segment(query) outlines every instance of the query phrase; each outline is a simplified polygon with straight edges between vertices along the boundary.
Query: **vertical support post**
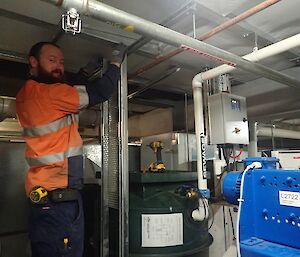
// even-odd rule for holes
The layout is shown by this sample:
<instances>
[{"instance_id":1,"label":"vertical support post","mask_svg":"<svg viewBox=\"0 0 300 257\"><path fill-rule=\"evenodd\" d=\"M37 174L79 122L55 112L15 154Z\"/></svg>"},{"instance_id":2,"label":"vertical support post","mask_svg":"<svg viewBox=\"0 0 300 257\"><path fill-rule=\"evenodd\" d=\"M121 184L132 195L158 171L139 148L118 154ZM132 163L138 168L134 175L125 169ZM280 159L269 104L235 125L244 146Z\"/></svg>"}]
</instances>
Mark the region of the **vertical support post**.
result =
<instances>
[{"instance_id":1,"label":"vertical support post","mask_svg":"<svg viewBox=\"0 0 300 257\"><path fill-rule=\"evenodd\" d=\"M196 16L194 11L192 16L193 20L193 38L196 39Z\"/></svg>"},{"instance_id":2,"label":"vertical support post","mask_svg":"<svg viewBox=\"0 0 300 257\"><path fill-rule=\"evenodd\" d=\"M272 149L273 151L276 150L275 138L274 133L275 128L275 124L272 124L271 131L272 146Z\"/></svg>"},{"instance_id":3,"label":"vertical support post","mask_svg":"<svg viewBox=\"0 0 300 257\"><path fill-rule=\"evenodd\" d=\"M184 102L185 114L185 122L186 138L186 147L187 161L188 165L187 166L189 171L193 170L192 169L192 166L190 160L189 137L188 119L188 97L186 92L185 94Z\"/></svg>"},{"instance_id":4,"label":"vertical support post","mask_svg":"<svg viewBox=\"0 0 300 257\"><path fill-rule=\"evenodd\" d=\"M250 121L249 124L249 136L250 140L248 148L248 156L251 157L256 157L258 156L257 145L257 122L253 121Z\"/></svg>"},{"instance_id":5,"label":"vertical support post","mask_svg":"<svg viewBox=\"0 0 300 257\"><path fill-rule=\"evenodd\" d=\"M128 225L129 201L129 182L128 159L128 103L127 76L127 58L126 56L121 66L121 79L119 85L119 137L120 141L119 148L119 209L119 249L119 257L129 257L129 229Z\"/></svg>"}]
</instances>

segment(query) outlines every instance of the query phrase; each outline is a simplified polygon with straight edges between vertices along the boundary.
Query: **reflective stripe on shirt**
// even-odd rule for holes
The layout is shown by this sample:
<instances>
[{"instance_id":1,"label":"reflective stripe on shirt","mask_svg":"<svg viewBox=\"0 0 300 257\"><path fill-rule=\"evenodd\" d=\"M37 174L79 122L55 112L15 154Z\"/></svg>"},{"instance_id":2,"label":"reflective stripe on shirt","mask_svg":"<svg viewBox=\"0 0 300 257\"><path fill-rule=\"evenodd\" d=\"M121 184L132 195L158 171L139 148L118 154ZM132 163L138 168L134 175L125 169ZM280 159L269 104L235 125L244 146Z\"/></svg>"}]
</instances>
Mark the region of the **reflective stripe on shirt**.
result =
<instances>
[{"instance_id":1,"label":"reflective stripe on shirt","mask_svg":"<svg viewBox=\"0 0 300 257\"><path fill-rule=\"evenodd\" d=\"M77 90L79 97L79 109L82 109L88 106L89 102L89 98L88 94L86 90L86 86L75 86L73 87Z\"/></svg>"},{"instance_id":2,"label":"reflective stripe on shirt","mask_svg":"<svg viewBox=\"0 0 300 257\"><path fill-rule=\"evenodd\" d=\"M73 156L82 155L83 152L82 147L83 146L79 146L77 147L71 147L69 148L64 152L53 154L46 155L37 157L27 157L26 159L30 167L37 166L45 165L58 162L63 162L65 158L71 157Z\"/></svg>"},{"instance_id":3,"label":"reflective stripe on shirt","mask_svg":"<svg viewBox=\"0 0 300 257\"><path fill-rule=\"evenodd\" d=\"M66 126L71 125L73 120L76 121L76 118L71 115L67 115L67 116L61 118L57 120L52 122L45 125L38 126L30 128L24 128L23 132L23 136L28 137L41 136L46 135L46 134L55 132L62 128Z\"/></svg>"}]
</instances>

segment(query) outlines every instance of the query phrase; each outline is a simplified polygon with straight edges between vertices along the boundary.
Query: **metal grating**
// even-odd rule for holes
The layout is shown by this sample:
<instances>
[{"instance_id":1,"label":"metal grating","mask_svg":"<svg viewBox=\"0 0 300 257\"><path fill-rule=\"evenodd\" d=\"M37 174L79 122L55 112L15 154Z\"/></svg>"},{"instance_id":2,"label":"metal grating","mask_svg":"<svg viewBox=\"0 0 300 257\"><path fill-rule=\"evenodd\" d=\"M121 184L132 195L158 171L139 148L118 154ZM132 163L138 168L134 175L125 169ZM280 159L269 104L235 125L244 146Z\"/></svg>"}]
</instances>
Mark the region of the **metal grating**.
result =
<instances>
[{"instance_id":1,"label":"metal grating","mask_svg":"<svg viewBox=\"0 0 300 257\"><path fill-rule=\"evenodd\" d=\"M108 169L108 201L109 207L113 208L118 209L119 203L119 149L118 126L119 119L118 104L118 94L116 93L108 102L108 134L106 139L107 141L107 156L104 157L104 161L108 161L107 165Z\"/></svg>"}]
</instances>

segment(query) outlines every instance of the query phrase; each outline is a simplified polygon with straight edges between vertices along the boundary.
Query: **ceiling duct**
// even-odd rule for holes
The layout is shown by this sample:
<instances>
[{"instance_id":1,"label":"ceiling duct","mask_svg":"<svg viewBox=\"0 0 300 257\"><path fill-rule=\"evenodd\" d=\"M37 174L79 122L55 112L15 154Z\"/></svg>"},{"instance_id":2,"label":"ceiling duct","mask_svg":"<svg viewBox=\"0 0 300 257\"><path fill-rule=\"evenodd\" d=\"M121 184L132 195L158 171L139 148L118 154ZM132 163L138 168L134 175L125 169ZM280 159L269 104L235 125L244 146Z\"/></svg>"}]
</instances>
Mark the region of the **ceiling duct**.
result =
<instances>
[{"instance_id":1,"label":"ceiling duct","mask_svg":"<svg viewBox=\"0 0 300 257\"><path fill-rule=\"evenodd\" d=\"M279 138L298 139L300 139L300 131L295 131L291 130L283 129L268 127L259 127L257 131L257 136L262 136Z\"/></svg>"},{"instance_id":2,"label":"ceiling duct","mask_svg":"<svg viewBox=\"0 0 300 257\"><path fill-rule=\"evenodd\" d=\"M15 98L3 96L0 96L0 122L7 118L16 118L16 109Z\"/></svg>"}]
</instances>

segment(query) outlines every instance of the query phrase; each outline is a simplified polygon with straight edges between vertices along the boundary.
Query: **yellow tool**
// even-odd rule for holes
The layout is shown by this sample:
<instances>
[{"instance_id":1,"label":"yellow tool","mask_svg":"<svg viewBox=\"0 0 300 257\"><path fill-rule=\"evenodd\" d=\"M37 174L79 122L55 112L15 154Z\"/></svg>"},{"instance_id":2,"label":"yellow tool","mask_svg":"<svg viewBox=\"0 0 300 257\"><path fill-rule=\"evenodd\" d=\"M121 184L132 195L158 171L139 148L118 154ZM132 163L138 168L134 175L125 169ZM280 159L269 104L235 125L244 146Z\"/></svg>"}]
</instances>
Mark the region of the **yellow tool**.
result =
<instances>
[{"instance_id":1,"label":"yellow tool","mask_svg":"<svg viewBox=\"0 0 300 257\"><path fill-rule=\"evenodd\" d=\"M64 250L67 251L68 251L69 246L68 248L69 238L65 237L63 240L64 244Z\"/></svg>"},{"instance_id":2,"label":"yellow tool","mask_svg":"<svg viewBox=\"0 0 300 257\"><path fill-rule=\"evenodd\" d=\"M162 161L161 150L163 149L163 145L161 141L155 141L151 143L148 146L155 152L156 156L156 162L151 163L149 166L148 170L151 172L164 172L165 170L165 166Z\"/></svg>"},{"instance_id":3,"label":"yellow tool","mask_svg":"<svg viewBox=\"0 0 300 257\"><path fill-rule=\"evenodd\" d=\"M47 196L48 194L47 190L42 187L39 187L31 191L29 196L31 201L34 203L39 203L42 199L43 198Z\"/></svg>"}]
</instances>

